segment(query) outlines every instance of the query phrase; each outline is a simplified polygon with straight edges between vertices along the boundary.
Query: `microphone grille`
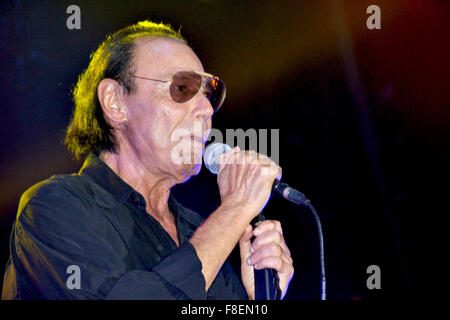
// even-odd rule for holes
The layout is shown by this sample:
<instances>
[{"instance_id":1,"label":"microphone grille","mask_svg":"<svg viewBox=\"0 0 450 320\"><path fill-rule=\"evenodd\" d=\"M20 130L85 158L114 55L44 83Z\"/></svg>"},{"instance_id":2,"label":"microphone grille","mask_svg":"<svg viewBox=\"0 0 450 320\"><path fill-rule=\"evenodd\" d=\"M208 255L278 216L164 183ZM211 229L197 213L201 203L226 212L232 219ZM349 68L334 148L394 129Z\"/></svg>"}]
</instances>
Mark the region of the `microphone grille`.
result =
<instances>
[{"instance_id":1,"label":"microphone grille","mask_svg":"<svg viewBox=\"0 0 450 320\"><path fill-rule=\"evenodd\" d=\"M229 145L221 143L213 143L208 146L205 150L203 157L204 162L205 166L211 173L216 174L218 173L218 159L220 155L229 151L233 149L229 146Z\"/></svg>"}]
</instances>

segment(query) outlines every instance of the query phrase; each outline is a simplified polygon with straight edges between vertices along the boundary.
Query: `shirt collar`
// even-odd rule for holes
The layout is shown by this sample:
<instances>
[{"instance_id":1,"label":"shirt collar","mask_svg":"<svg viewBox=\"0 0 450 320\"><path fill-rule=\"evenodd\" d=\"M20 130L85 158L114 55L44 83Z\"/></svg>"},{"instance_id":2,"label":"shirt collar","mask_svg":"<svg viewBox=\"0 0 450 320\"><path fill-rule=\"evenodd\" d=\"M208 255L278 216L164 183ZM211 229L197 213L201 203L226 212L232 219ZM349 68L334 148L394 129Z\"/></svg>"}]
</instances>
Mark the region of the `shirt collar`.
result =
<instances>
[{"instance_id":1,"label":"shirt collar","mask_svg":"<svg viewBox=\"0 0 450 320\"><path fill-rule=\"evenodd\" d=\"M125 203L132 194L142 199L142 202L145 202L144 198L128 184L124 181L107 165L100 159L95 154L91 153L87 157L82 167L79 172L79 175L86 178L91 181L91 184L94 184L92 188L95 200L98 204L106 208L116 208ZM186 208L179 203L171 193L170 193L168 201L169 208L176 219L182 218L193 226L193 230L200 226L204 219L199 215L191 210Z\"/></svg>"},{"instance_id":2,"label":"shirt collar","mask_svg":"<svg viewBox=\"0 0 450 320\"><path fill-rule=\"evenodd\" d=\"M109 208L114 208L124 203L128 198L132 192L135 192L134 189L121 179L117 174L95 155L91 153L87 157L82 167L79 172L80 176L87 177L97 185L93 188L92 188L96 202L100 205Z\"/></svg>"}]
</instances>

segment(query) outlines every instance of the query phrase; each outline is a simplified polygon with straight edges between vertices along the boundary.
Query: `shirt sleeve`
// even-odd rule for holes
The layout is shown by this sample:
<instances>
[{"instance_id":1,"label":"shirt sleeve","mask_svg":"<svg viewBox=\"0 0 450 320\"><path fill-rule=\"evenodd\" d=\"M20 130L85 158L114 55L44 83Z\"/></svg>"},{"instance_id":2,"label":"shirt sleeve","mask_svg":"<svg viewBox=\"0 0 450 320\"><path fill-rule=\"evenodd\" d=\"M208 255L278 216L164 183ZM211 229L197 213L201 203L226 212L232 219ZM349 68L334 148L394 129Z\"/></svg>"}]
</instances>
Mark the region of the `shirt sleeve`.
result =
<instances>
[{"instance_id":1,"label":"shirt sleeve","mask_svg":"<svg viewBox=\"0 0 450 320\"><path fill-rule=\"evenodd\" d=\"M186 242L160 261L149 270L128 270L126 263L126 250L118 250L117 245L108 241L105 234L112 231L105 219L94 218L88 204L69 192L53 189L51 192L41 192L27 200L26 204L19 206L19 212L11 239L14 255L11 260L16 272L9 273L16 277L17 291L22 298L41 299L206 299L205 280L201 272L202 266L194 248L190 243Z\"/></svg>"},{"instance_id":2,"label":"shirt sleeve","mask_svg":"<svg viewBox=\"0 0 450 320\"><path fill-rule=\"evenodd\" d=\"M140 270L126 272L115 284L107 296L106 299L133 299L137 300L142 299L206 299L205 282L204 278L201 272L201 263L194 248L190 242L186 242L152 268L153 272L139 271ZM182 268L179 267L182 263Z\"/></svg>"}]
</instances>

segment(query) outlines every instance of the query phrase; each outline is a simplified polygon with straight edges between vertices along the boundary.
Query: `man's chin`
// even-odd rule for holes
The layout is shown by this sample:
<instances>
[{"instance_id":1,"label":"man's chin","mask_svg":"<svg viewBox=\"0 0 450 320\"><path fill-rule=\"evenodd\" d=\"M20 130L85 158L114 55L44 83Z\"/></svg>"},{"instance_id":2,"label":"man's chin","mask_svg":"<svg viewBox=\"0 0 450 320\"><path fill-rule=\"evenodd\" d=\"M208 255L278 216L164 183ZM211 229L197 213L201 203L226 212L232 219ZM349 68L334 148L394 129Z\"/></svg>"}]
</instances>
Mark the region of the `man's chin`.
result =
<instances>
[{"instance_id":1,"label":"man's chin","mask_svg":"<svg viewBox=\"0 0 450 320\"><path fill-rule=\"evenodd\" d=\"M176 170L180 174L181 174L186 181L192 176L196 175L200 172L202 165L202 152L191 152L183 154L184 153L177 154L177 158L172 158L172 163Z\"/></svg>"},{"instance_id":2,"label":"man's chin","mask_svg":"<svg viewBox=\"0 0 450 320\"><path fill-rule=\"evenodd\" d=\"M178 180L179 180L179 184L187 181L192 177L198 175L201 170L202 165L200 164L195 164L187 166L186 165L178 171L180 172Z\"/></svg>"},{"instance_id":3,"label":"man's chin","mask_svg":"<svg viewBox=\"0 0 450 320\"><path fill-rule=\"evenodd\" d=\"M201 162L200 164L196 164L192 165L191 169L188 172L188 173L190 176L194 176L198 174L200 171L202 167L202 166Z\"/></svg>"}]
</instances>

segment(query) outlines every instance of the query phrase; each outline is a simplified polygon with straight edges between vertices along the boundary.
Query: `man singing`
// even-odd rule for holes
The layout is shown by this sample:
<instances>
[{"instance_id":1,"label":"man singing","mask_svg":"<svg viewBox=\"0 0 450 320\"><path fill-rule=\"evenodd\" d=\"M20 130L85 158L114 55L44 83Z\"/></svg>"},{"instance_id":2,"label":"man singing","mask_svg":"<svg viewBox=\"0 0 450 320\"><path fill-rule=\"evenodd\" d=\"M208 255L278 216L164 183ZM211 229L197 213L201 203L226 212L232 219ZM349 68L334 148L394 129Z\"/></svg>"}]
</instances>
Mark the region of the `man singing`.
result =
<instances>
[{"instance_id":1,"label":"man singing","mask_svg":"<svg viewBox=\"0 0 450 320\"><path fill-rule=\"evenodd\" d=\"M250 223L266 205L275 178L281 178L281 168L265 156L235 148L222 156L217 179L221 198L221 206L204 220L196 213L180 205L169 192L173 186L185 182L200 171L202 154L211 129L211 117L221 106L225 97L225 84L219 78L204 72L201 62L181 35L166 25L143 21L119 31L108 37L93 54L89 65L79 78L73 93L75 109L66 134L65 144L77 158L86 160L78 174L56 175L31 187L22 195L11 236L9 261L5 270L2 299L255 299L254 269L271 268L277 270L281 292L284 297L294 272L293 263L278 221L266 220L253 229ZM241 262L241 280L233 271L227 259L238 242L240 250ZM174 133L184 132L180 139L174 139ZM174 147L182 144L181 152L174 152ZM194 124L200 124L201 130L194 130ZM184 161L175 161L181 156Z\"/></svg>"}]
</instances>

